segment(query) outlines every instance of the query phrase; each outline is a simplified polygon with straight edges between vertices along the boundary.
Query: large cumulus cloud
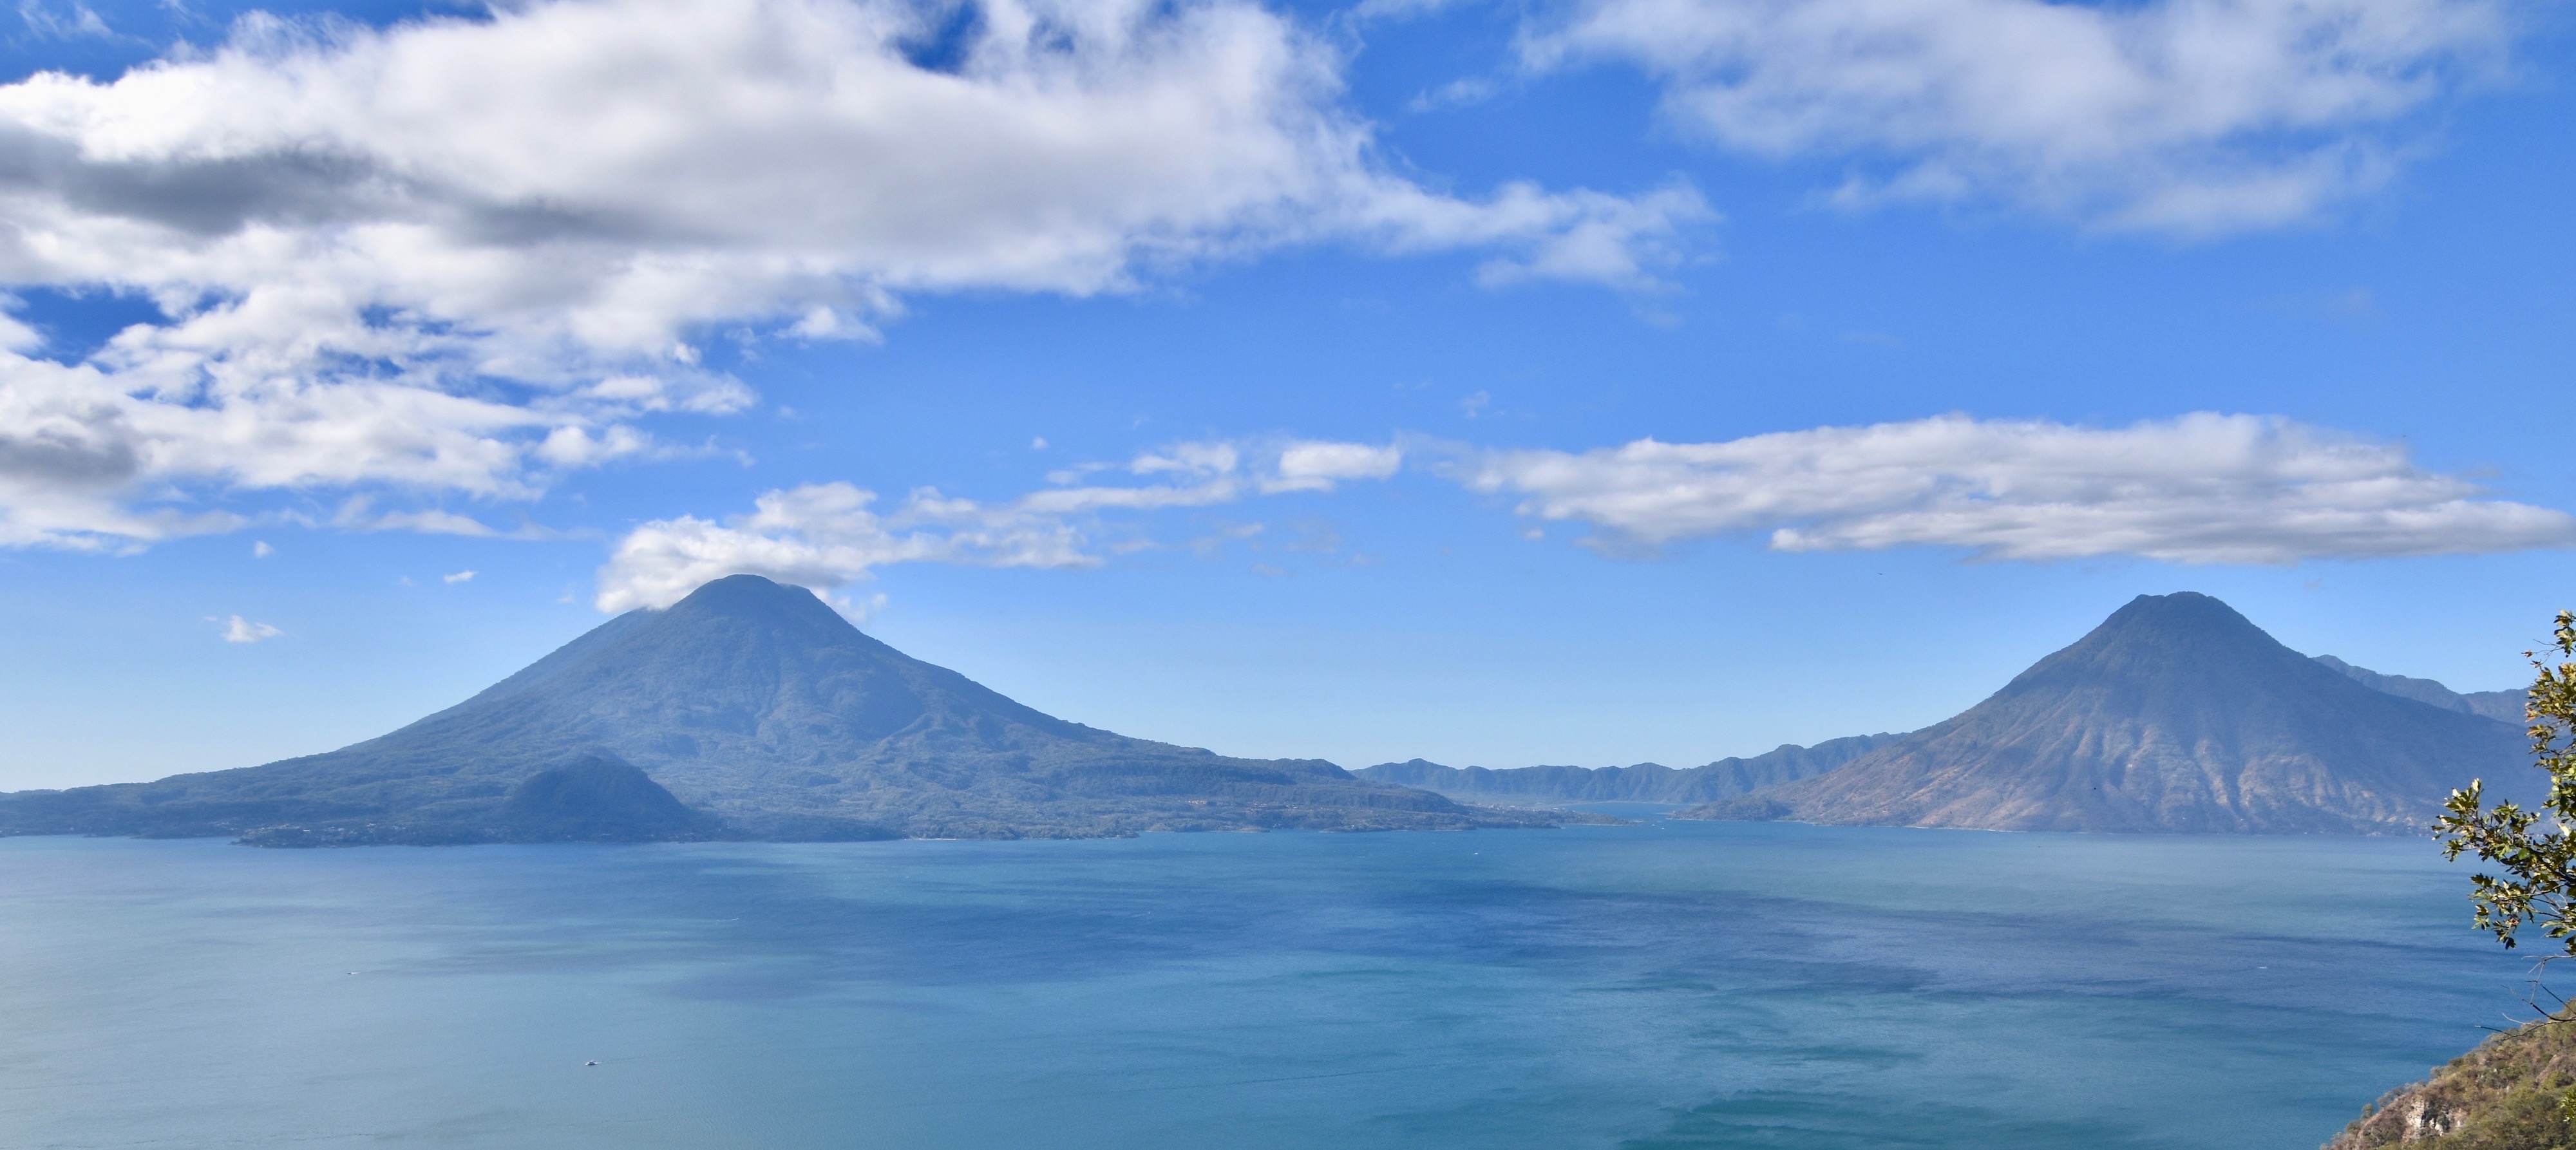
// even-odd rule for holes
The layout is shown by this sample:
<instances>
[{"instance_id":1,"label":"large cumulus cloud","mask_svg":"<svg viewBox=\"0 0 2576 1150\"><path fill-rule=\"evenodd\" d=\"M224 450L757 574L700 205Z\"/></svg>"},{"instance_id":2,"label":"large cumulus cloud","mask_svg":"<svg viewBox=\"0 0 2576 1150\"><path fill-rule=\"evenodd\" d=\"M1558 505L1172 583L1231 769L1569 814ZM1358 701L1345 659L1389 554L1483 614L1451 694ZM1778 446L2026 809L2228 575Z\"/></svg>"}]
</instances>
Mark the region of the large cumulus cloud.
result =
<instances>
[{"instance_id":1,"label":"large cumulus cloud","mask_svg":"<svg viewBox=\"0 0 2576 1150\"><path fill-rule=\"evenodd\" d=\"M701 367L695 341L716 325L805 338L868 337L914 293L989 290L1087 294L1125 289L1160 269L1325 240L1391 253L1470 249L1491 284L1539 277L1644 285L1708 208L1679 184L1627 196L1510 184L1470 198L1426 190L1378 160L1369 128L1343 106L1337 54L1275 13L1243 0L983 0L968 7L906 0L550 0L378 30L250 17L218 49L168 58L109 82L46 73L0 88L0 282L16 287L125 292L158 308L81 364L51 364L24 338L0 355L0 404L46 408L52 430L0 438L0 539L91 546L177 530L103 494L117 479L241 486L392 484L489 496L525 495L556 470L656 450L642 423L658 413L736 411L753 399L741 383Z\"/></svg>"}]
</instances>

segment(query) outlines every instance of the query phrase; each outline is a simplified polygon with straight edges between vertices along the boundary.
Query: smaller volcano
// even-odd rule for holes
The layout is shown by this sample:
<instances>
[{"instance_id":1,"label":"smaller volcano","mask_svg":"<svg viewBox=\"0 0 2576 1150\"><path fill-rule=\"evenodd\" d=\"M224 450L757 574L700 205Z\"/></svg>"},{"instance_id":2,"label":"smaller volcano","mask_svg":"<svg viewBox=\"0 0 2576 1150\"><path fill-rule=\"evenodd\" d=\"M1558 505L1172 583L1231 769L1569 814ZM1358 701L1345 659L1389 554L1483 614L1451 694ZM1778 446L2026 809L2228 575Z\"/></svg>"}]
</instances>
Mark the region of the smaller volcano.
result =
<instances>
[{"instance_id":1,"label":"smaller volcano","mask_svg":"<svg viewBox=\"0 0 2576 1150\"><path fill-rule=\"evenodd\" d=\"M2043 659L1978 706L1825 774L1773 787L1712 817L1784 817L1807 822L2021 830L2299 833L2423 833L2451 791L2483 776L2492 793L2529 800L2538 789L2521 730L2508 724L2378 691L2289 649L2216 598L2188 592L2136 598L2075 644Z\"/></svg>"},{"instance_id":2,"label":"smaller volcano","mask_svg":"<svg viewBox=\"0 0 2576 1150\"><path fill-rule=\"evenodd\" d=\"M516 785L500 805L498 822L510 836L526 841L654 841L709 835L718 821L686 806L637 767L611 755L593 752L565 765L539 772Z\"/></svg>"}]
</instances>

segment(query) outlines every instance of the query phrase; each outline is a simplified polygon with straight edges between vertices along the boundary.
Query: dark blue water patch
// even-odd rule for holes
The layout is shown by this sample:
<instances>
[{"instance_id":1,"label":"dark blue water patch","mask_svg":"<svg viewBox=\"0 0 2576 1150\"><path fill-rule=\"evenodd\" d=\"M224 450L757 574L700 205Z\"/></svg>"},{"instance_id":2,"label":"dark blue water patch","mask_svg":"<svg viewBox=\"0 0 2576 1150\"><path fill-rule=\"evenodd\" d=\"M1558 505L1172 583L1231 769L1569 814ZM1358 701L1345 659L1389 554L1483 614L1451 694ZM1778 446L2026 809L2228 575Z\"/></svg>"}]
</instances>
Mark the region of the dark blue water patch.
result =
<instances>
[{"instance_id":1,"label":"dark blue water patch","mask_svg":"<svg viewBox=\"0 0 2576 1150\"><path fill-rule=\"evenodd\" d=\"M453 1137L494 1146L1317 1146L2243 1147L2316 1144L2371 1098L2470 1044L2506 1008L2523 967L2463 926L2463 876L2420 843L1990 835L1714 824L1453 835L1158 836L1110 842L507 847L264 853L203 843L0 840L1 1121L63 1145L298 1141L348 1145Z\"/></svg>"},{"instance_id":2,"label":"dark blue water patch","mask_svg":"<svg viewBox=\"0 0 2576 1150\"><path fill-rule=\"evenodd\" d=\"M1997 1147L2059 1147L2076 1150L2165 1150L2171 1143L2138 1135L2113 1122L2036 1120L1973 1106L1862 1097L1821 1096L1791 1092L1760 1092L1697 1107L1675 1118L1671 1129L1621 1144L1624 1150L1757 1150L1774 1147L1801 1150L1927 1150L1965 1145Z\"/></svg>"},{"instance_id":3,"label":"dark blue water patch","mask_svg":"<svg viewBox=\"0 0 2576 1150\"><path fill-rule=\"evenodd\" d=\"M2358 965L2395 972L2439 966L2473 938L2325 938L2041 909L1855 908L1833 899L1722 888L1646 891L1569 888L1536 875L1472 876L1451 872L1271 877L1180 840L1151 841L1061 872L993 876L1000 848L958 847L978 860L955 869L919 858L920 843L817 847L791 859L746 858L741 848L668 849L640 857L587 853L593 848L504 848L559 855L575 881L541 888L504 887L480 902L472 946L450 948L446 969L535 969L685 961L717 967L692 974L686 993L797 996L856 981L938 986L1071 979L1263 954L1304 952L1395 963L1460 961L1641 989L1869 988L1893 993L2193 998L2251 1011L2373 1013L2382 997L2341 984L2337 974ZM837 862L887 868L888 885L851 888ZM1550 832L1481 836L1485 844L1514 851ZM1024 861L1086 848L1037 843L1018 848ZM650 913L590 923L598 906ZM445 938L461 924L445 921L423 929Z\"/></svg>"}]
</instances>

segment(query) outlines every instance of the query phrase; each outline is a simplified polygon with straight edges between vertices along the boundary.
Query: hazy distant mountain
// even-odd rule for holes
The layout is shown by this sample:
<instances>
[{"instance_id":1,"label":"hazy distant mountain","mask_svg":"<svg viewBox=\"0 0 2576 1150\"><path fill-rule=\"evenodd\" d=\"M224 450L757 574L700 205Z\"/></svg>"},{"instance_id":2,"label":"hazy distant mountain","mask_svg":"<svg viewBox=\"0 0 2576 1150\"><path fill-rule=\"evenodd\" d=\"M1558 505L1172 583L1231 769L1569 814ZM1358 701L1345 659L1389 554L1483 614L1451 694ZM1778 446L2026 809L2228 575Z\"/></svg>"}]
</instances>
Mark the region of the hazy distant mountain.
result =
<instances>
[{"instance_id":1,"label":"hazy distant mountain","mask_svg":"<svg viewBox=\"0 0 2576 1150\"><path fill-rule=\"evenodd\" d=\"M1806 747L1786 745L1750 758L1726 758L1695 768L1675 769L1650 762L1624 767L1536 766L1516 769L1452 768L1418 759L1376 765L1353 772L1363 779L1430 790L1487 803L1550 804L1572 802L1608 802L1703 803L1830 771L1901 736L1880 734L1841 738Z\"/></svg>"},{"instance_id":2,"label":"hazy distant mountain","mask_svg":"<svg viewBox=\"0 0 2576 1150\"><path fill-rule=\"evenodd\" d=\"M1246 760L1113 734L1052 717L868 638L806 591L748 575L710 582L672 608L621 615L465 702L379 738L321 755L152 782L0 796L0 833L246 834L252 842L426 842L621 837L841 838L1082 836L1142 831L1271 827L1375 829L1547 824L1548 815L1471 810L1425 791L1361 781L1323 760ZM601 752L624 761L549 777ZM695 813L685 820L646 788Z\"/></svg>"},{"instance_id":3,"label":"hazy distant mountain","mask_svg":"<svg viewBox=\"0 0 2576 1150\"><path fill-rule=\"evenodd\" d=\"M2518 728L2376 690L2283 646L2215 598L2183 593L2135 599L2074 645L2048 656L1977 707L1825 773L1687 814L1718 817L1782 817L1814 822L2036 830L2303 833L2421 833L2449 791L2483 775L2492 790L2528 798L2539 788Z\"/></svg>"},{"instance_id":4,"label":"hazy distant mountain","mask_svg":"<svg viewBox=\"0 0 2576 1150\"><path fill-rule=\"evenodd\" d=\"M2524 726L2527 692L2519 689L2466 693L2454 692L2438 681L2381 673L2356 666L2330 655L2318 655L2316 661L2372 689L2459 712L2478 715L2519 726Z\"/></svg>"}]
</instances>

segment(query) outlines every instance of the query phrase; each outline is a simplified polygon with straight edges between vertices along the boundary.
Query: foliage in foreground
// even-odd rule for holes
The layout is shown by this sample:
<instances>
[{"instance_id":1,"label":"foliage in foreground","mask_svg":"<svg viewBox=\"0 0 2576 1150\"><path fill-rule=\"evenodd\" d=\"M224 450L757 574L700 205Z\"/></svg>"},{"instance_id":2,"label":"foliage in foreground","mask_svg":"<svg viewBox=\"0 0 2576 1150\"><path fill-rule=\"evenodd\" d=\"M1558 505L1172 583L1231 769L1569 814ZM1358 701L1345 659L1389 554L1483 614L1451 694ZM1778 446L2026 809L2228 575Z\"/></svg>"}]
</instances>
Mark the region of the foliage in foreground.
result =
<instances>
[{"instance_id":1,"label":"foliage in foreground","mask_svg":"<svg viewBox=\"0 0 2576 1150\"><path fill-rule=\"evenodd\" d=\"M2576 1028L2538 1022L2499 1035L2436 1071L2429 1080L2393 1091L2365 1110L2363 1116L2326 1144L2323 1150L2365 1150L2402 1145L2410 1150L2566 1150L2576 1144Z\"/></svg>"},{"instance_id":2,"label":"foliage in foreground","mask_svg":"<svg viewBox=\"0 0 2576 1150\"><path fill-rule=\"evenodd\" d=\"M2527 700L2528 731L2536 764L2550 774L2551 790L2539 810L2525 810L2509 800L2484 808L2480 781L2453 793L2434 829L2443 839L2447 859L2470 853L2503 869L2504 878L2482 872L2472 878L2476 926L2494 934L2506 948L2516 948L2519 929L2535 925L2561 949L2542 961L2576 955L2576 832L2576 711L2576 613L2560 612L2551 645L2560 661L2555 666L2527 651L2537 674ZM2567 1021L2576 1007L2563 1003L2546 1021Z\"/></svg>"},{"instance_id":3,"label":"foliage in foreground","mask_svg":"<svg viewBox=\"0 0 2576 1150\"><path fill-rule=\"evenodd\" d=\"M2476 927L2494 934L2506 948L2517 948L2521 929L2534 926L2558 946L2542 962L2576 956L2576 613L2560 612L2551 642L2557 664L2525 651L2537 674L2525 710L2535 764L2550 774L2550 792L2535 810L2505 800L2485 807L2482 781L2453 793L2434 829L2442 838L2447 859L2470 853L2500 870L2471 878ZM2576 1004L2562 1000L2541 1019L2494 1037L2421 1082L2390 1092L2326 1145L2324 1150L2362 1150L2401 1145L2420 1150L2576 1150L2576 1026Z\"/></svg>"}]
</instances>

